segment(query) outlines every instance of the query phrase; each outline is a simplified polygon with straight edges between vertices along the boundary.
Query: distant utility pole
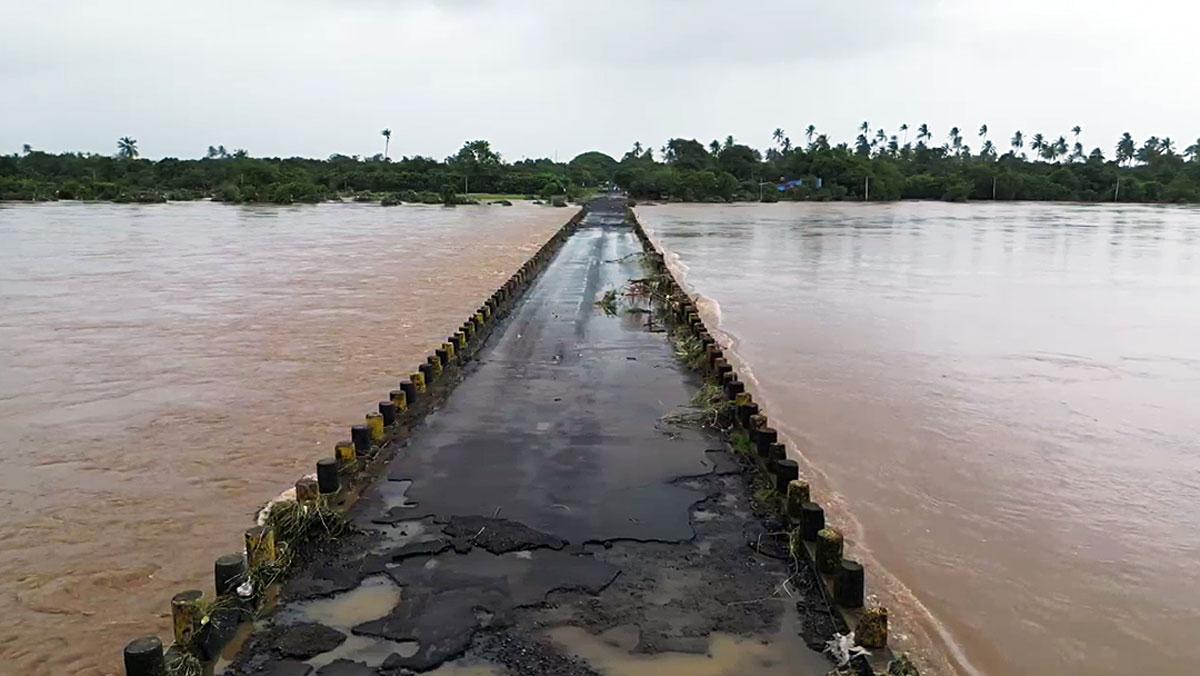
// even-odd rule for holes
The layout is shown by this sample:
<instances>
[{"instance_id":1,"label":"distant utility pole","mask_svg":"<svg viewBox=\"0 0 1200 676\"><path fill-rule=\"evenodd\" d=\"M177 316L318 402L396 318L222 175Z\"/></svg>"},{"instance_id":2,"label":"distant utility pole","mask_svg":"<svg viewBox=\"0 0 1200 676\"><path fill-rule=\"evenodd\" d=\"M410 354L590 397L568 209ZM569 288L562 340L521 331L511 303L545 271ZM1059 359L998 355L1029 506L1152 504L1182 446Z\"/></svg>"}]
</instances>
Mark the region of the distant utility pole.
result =
<instances>
[{"instance_id":1,"label":"distant utility pole","mask_svg":"<svg viewBox=\"0 0 1200 676\"><path fill-rule=\"evenodd\" d=\"M995 202L997 191L997 179L994 175L993 179L992 192L992 198Z\"/></svg>"},{"instance_id":2,"label":"distant utility pole","mask_svg":"<svg viewBox=\"0 0 1200 676\"><path fill-rule=\"evenodd\" d=\"M869 201L869 176L865 176L864 201Z\"/></svg>"},{"instance_id":3,"label":"distant utility pole","mask_svg":"<svg viewBox=\"0 0 1200 676\"><path fill-rule=\"evenodd\" d=\"M1114 192L1114 202L1119 201L1120 177L1118 176Z\"/></svg>"}]
</instances>

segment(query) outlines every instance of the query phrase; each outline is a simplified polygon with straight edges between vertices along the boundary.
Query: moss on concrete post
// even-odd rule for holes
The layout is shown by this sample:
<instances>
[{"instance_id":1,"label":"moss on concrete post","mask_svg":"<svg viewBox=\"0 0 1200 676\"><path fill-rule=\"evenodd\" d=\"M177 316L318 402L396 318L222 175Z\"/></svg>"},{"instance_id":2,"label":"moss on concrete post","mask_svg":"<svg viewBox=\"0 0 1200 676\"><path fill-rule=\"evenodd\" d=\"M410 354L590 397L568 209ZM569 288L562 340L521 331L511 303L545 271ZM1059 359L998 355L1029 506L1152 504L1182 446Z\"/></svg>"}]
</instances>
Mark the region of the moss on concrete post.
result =
<instances>
[{"instance_id":1,"label":"moss on concrete post","mask_svg":"<svg viewBox=\"0 0 1200 676\"><path fill-rule=\"evenodd\" d=\"M412 383L417 394L423 394L427 391L425 375L419 371L414 373L410 374L410 380Z\"/></svg>"},{"instance_id":2,"label":"moss on concrete post","mask_svg":"<svg viewBox=\"0 0 1200 676\"><path fill-rule=\"evenodd\" d=\"M299 504L312 506L317 502L319 495L319 491L318 482L310 477L305 477L295 482L295 487L296 499Z\"/></svg>"},{"instance_id":3,"label":"moss on concrete post","mask_svg":"<svg viewBox=\"0 0 1200 676\"><path fill-rule=\"evenodd\" d=\"M800 479L796 479L788 482L786 491L785 512L789 522L793 525L799 525L802 517L802 508L805 503L809 502L811 498L809 484L805 481Z\"/></svg>"},{"instance_id":4,"label":"moss on concrete post","mask_svg":"<svg viewBox=\"0 0 1200 676\"><path fill-rule=\"evenodd\" d=\"M865 648L879 650L887 647L888 637L888 610L880 605L865 609L855 629L855 637L858 644Z\"/></svg>"},{"instance_id":5,"label":"moss on concrete post","mask_svg":"<svg viewBox=\"0 0 1200 676\"><path fill-rule=\"evenodd\" d=\"M815 557L818 570L824 574L831 575L837 572L842 559L843 549L843 536L838 530L827 526L817 533Z\"/></svg>"},{"instance_id":6,"label":"moss on concrete post","mask_svg":"<svg viewBox=\"0 0 1200 676\"><path fill-rule=\"evenodd\" d=\"M269 526L255 526L246 530L244 534L245 539L246 555L249 567L253 569L259 568L265 565L273 564L276 560L277 555L274 532Z\"/></svg>"},{"instance_id":7,"label":"moss on concrete post","mask_svg":"<svg viewBox=\"0 0 1200 676\"><path fill-rule=\"evenodd\" d=\"M191 646L196 635L200 628L200 622L203 615L202 603L203 597L203 592L199 590L186 590L173 596L171 602L173 634L175 643L180 646Z\"/></svg>"},{"instance_id":8,"label":"moss on concrete post","mask_svg":"<svg viewBox=\"0 0 1200 676\"><path fill-rule=\"evenodd\" d=\"M377 412L371 412L366 414L365 418L366 424L370 432L370 439L373 444L381 444L385 437L385 426L383 418L381 414Z\"/></svg>"}]
</instances>

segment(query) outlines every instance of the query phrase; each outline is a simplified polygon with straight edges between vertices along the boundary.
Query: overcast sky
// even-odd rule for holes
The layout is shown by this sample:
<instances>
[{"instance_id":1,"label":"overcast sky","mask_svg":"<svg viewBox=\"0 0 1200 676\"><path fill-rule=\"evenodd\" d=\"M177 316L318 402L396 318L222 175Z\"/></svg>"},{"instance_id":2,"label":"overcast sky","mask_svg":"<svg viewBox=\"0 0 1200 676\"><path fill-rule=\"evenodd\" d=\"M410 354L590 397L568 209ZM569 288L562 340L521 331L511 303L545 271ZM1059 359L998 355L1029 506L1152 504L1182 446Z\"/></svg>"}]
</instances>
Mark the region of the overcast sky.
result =
<instances>
[{"instance_id":1,"label":"overcast sky","mask_svg":"<svg viewBox=\"0 0 1200 676\"><path fill-rule=\"evenodd\" d=\"M24 142L48 151L114 152L118 136L133 135L145 157L196 157L216 143L264 157L381 153L381 128L392 128L392 155L447 156L469 138L486 138L509 160L542 156L564 159L594 148L619 156L637 139L656 149L674 135L709 141L729 134L756 147L767 147L773 128L782 127L798 143L808 123L837 140L852 140L863 119L892 133L902 123L928 123L940 142L953 124L963 128L972 147L979 124L988 123L994 140L1007 139L1014 129L1056 137L1079 124L1088 150L1099 144L1109 156L1120 132L1173 137L1180 149L1200 138L1200 10L1192 0L892 0L832 0L761 3L720 1L322 0L122 0L86 1L0 0L0 153L18 152Z\"/></svg>"}]
</instances>

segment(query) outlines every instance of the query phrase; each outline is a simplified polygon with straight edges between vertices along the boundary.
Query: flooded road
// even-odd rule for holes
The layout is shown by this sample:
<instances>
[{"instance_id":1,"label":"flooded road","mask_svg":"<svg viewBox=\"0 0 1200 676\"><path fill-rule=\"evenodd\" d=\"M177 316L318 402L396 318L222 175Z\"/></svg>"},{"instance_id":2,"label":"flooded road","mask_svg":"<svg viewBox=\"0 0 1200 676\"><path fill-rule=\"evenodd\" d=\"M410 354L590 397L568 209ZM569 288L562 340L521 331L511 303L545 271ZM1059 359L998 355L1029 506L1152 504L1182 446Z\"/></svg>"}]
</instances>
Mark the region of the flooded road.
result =
<instances>
[{"instance_id":1,"label":"flooded road","mask_svg":"<svg viewBox=\"0 0 1200 676\"><path fill-rule=\"evenodd\" d=\"M325 205L310 207L238 207L206 203L135 206L60 203L41 205L0 205L0 496L0 672L18 674L119 674L120 648L132 637L151 632L168 635L170 594L186 587L210 589L213 559L240 547L240 535L257 507L305 473L407 373L574 212L522 204L510 208Z\"/></svg>"},{"instance_id":2,"label":"flooded road","mask_svg":"<svg viewBox=\"0 0 1200 676\"><path fill-rule=\"evenodd\" d=\"M886 581L873 586L893 612L904 647L917 649L938 672L998 674L1200 673L1200 411L1200 209L1139 206L886 204L820 204L640 206L636 211L648 230L675 259L690 288L711 300L705 305L754 377L752 388L801 460L829 514L848 531L849 549L869 564L868 584L886 570Z\"/></svg>"}]
</instances>

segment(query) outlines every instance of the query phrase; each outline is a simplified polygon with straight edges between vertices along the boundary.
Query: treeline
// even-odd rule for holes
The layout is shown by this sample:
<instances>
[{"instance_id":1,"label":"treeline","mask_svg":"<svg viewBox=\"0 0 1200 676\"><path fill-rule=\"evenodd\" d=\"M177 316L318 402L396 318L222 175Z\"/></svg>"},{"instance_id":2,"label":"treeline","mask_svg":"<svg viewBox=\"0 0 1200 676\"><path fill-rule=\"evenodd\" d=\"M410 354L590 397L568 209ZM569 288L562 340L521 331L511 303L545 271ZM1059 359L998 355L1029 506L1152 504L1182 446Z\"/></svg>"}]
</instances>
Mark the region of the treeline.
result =
<instances>
[{"instance_id":1,"label":"treeline","mask_svg":"<svg viewBox=\"0 0 1200 676\"><path fill-rule=\"evenodd\" d=\"M462 203L466 194L507 194L561 201L614 184L640 199L695 201L775 200L1032 200L1200 203L1200 140L1179 152L1171 139L1152 137L1138 145L1128 133L1116 142L1112 160L1098 147L1085 154L1079 126L1055 139L1039 133L1027 138L1020 130L1004 140L1005 152L990 138L987 125L978 128L978 151L973 151L958 128L952 128L943 143L937 144L926 124L911 130L904 124L893 135L864 123L855 142L834 144L810 125L804 132L805 143L796 146L781 128L773 133L775 145L763 152L729 138L706 145L692 139L672 138L656 152L637 143L619 161L600 152L586 152L563 164L545 158L508 163L483 140L471 141L445 160L411 156L392 162L383 154L368 158L335 155L325 160L251 157L246 151L210 147L204 159L139 159L136 139L122 137L115 157L90 154L49 154L25 147L20 154L0 156L0 200L90 199L147 202L209 198L222 201L288 203L348 199L394 204L403 202Z\"/></svg>"},{"instance_id":2,"label":"treeline","mask_svg":"<svg viewBox=\"0 0 1200 676\"><path fill-rule=\"evenodd\" d=\"M881 129L873 132L865 122L855 143L833 144L811 126L805 131L806 144L795 146L781 128L774 131L775 146L763 153L730 138L704 145L694 140L673 138L656 153L638 143L624 155L615 173L616 181L637 198L694 201L765 200L864 200L930 199L954 201L975 200L1032 200L1152 202L1200 202L1200 139L1179 155L1172 140L1152 137L1138 146L1128 133L1118 140L1112 161L1098 147L1085 154L1078 126L1072 130L1073 144L1064 135L1052 140L1041 133L1028 138L1020 131L1004 141L1009 148L1001 154L984 126L979 129L980 149L974 153L958 128L952 128L945 144L935 144L926 124L919 126L911 143L906 124L894 135Z\"/></svg>"},{"instance_id":3,"label":"treeline","mask_svg":"<svg viewBox=\"0 0 1200 676\"><path fill-rule=\"evenodd\" d=\"M21 154L0 156L0 200L42 200L65 199L152 202L209 198L225 202L312 203L334 199L361 199L394 204L400 202L450 203L462 202L464 193L507 194L555 199L575 198L582 191L608 181L610 165L594 175L588 153L565 165L544 159L507 163L484 141L468 141L458 153L441 161L420 156L390 161L379 155L366 159L336 154L325 160L297 158L254 158L242 149L231 153L212 147L203 159L139 159L135 139L121 138L116 157L82 153L49 154L26 147Z\"/></svg>"}]
</instances>

